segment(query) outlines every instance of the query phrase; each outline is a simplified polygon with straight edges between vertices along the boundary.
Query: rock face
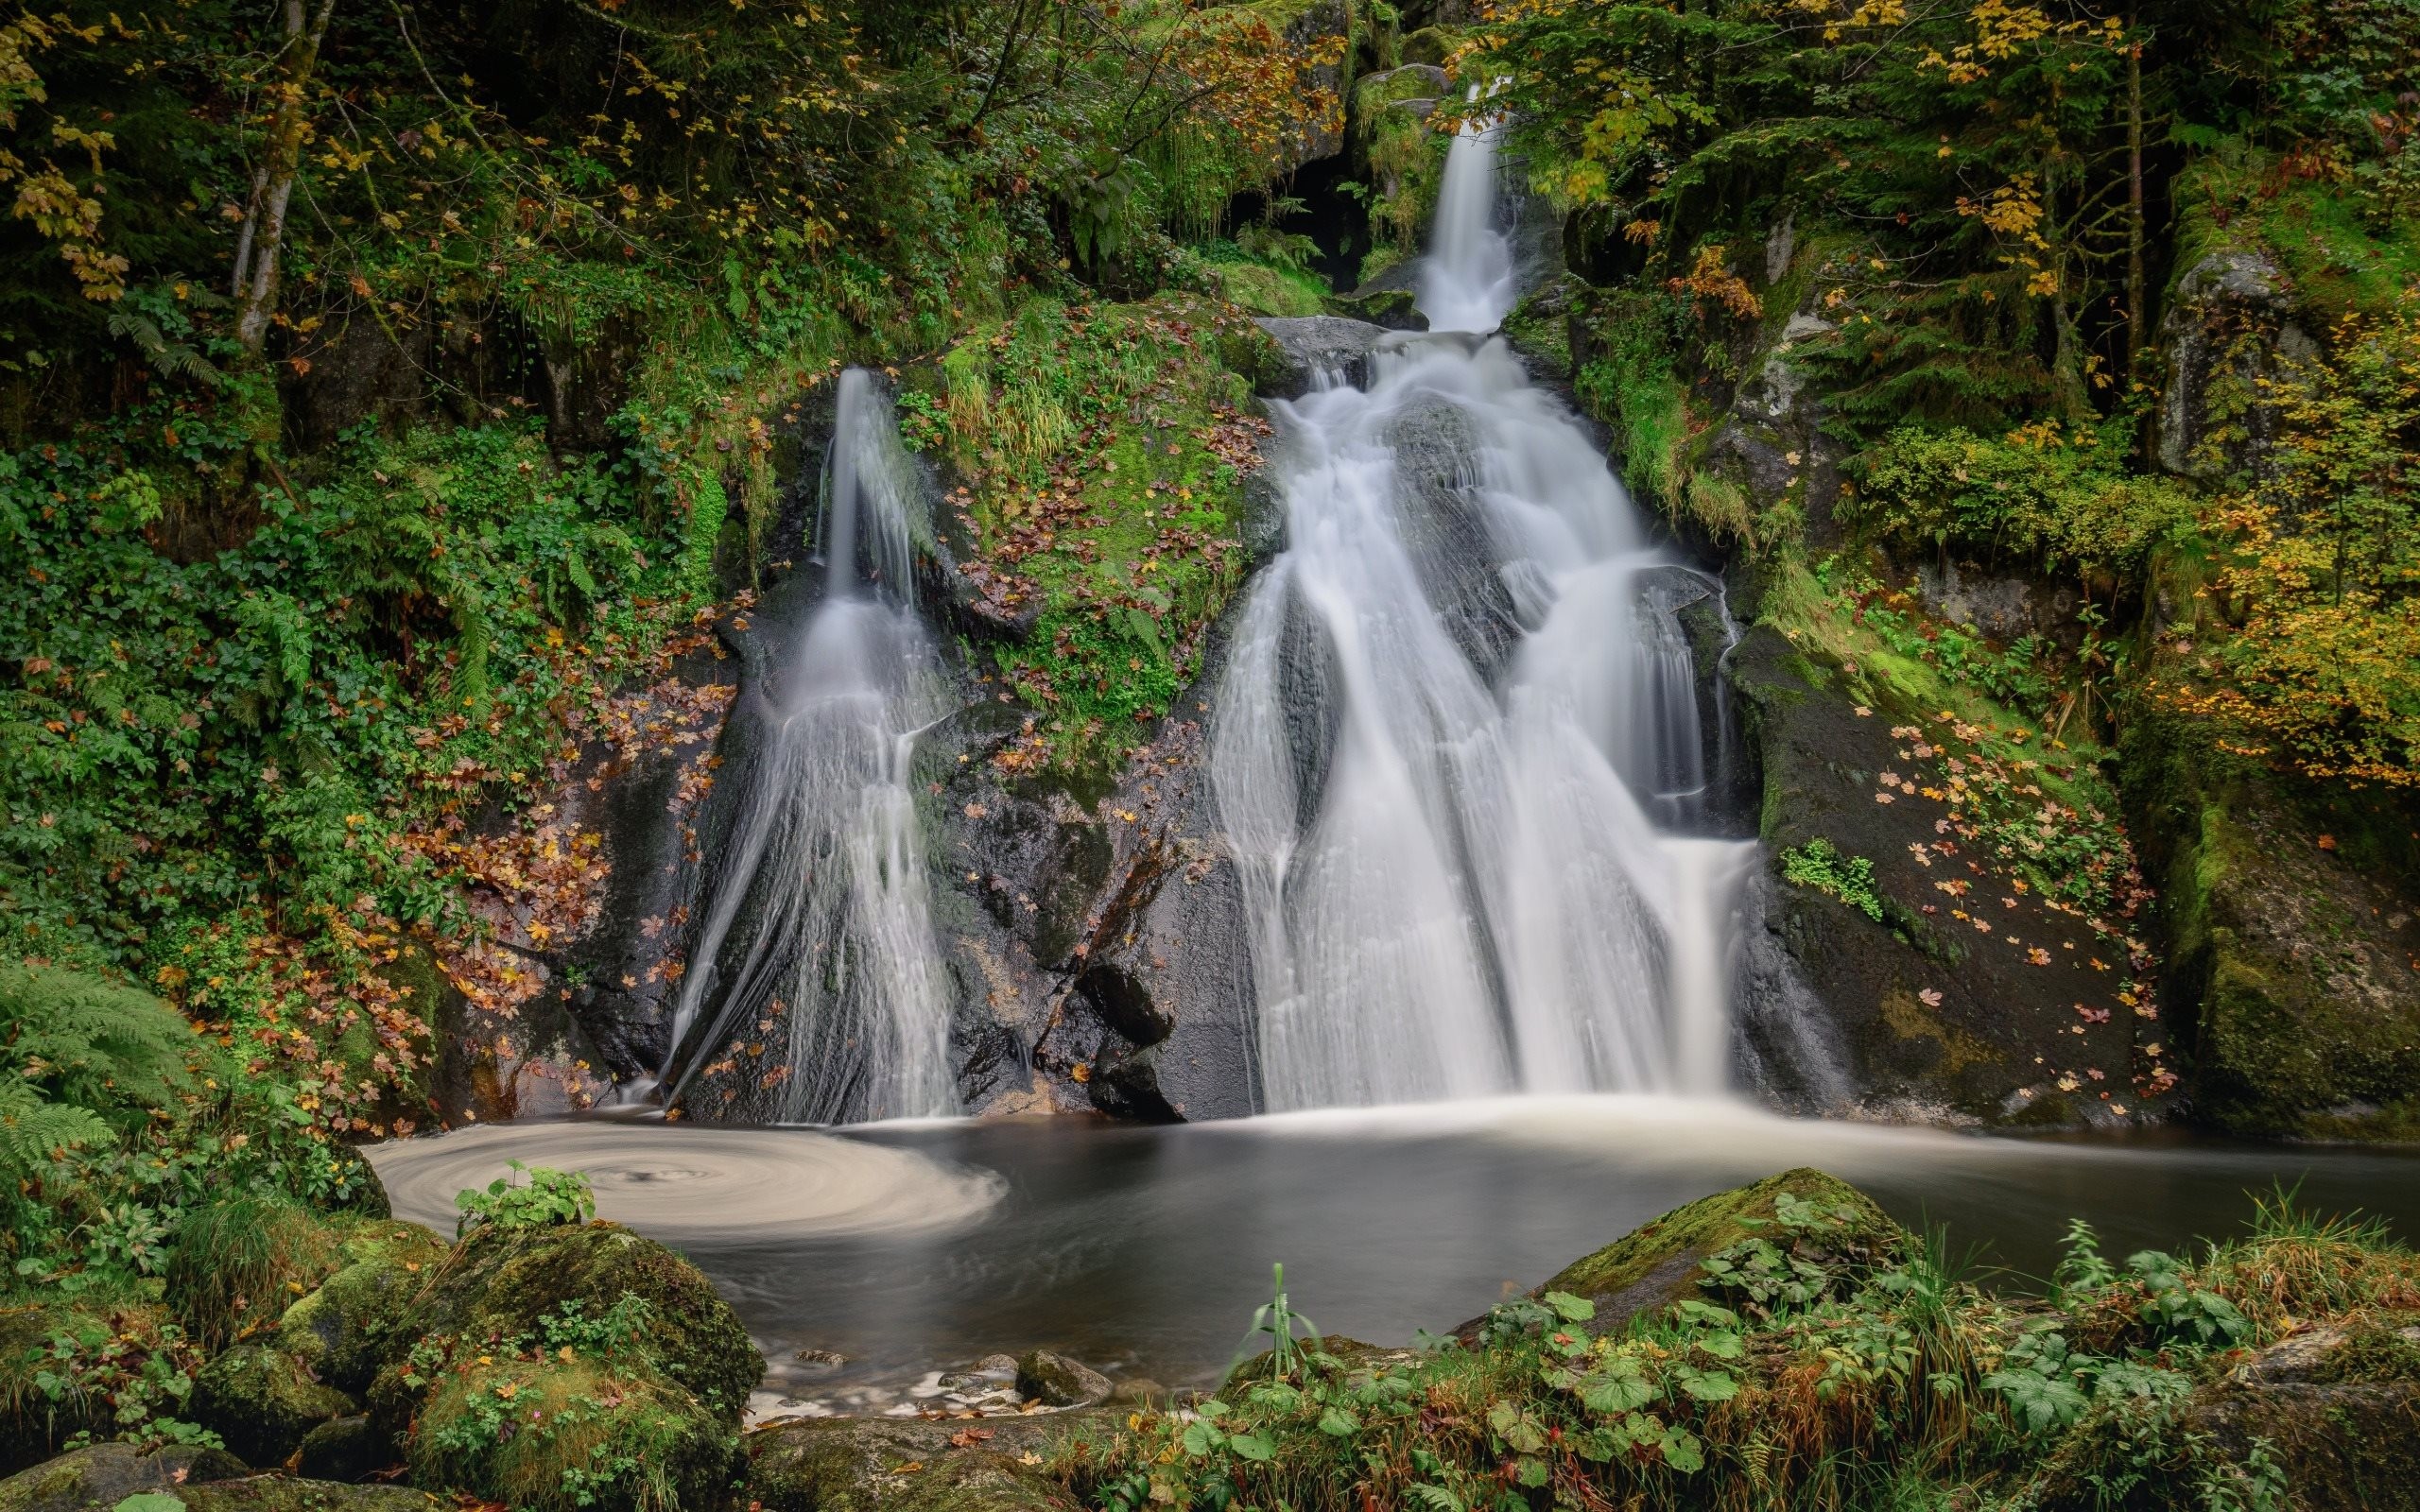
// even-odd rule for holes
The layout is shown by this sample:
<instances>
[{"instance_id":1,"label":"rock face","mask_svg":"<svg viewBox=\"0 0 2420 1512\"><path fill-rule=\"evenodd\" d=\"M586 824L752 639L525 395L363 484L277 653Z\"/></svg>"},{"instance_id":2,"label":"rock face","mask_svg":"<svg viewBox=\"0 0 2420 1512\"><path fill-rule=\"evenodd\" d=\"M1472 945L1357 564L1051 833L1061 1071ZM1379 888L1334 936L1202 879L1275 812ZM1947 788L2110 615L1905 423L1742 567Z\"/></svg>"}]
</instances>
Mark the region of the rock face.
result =
<instances>
[{"instance_id":1,"label":"rock face","mask_svg":"<svg viewBox=\"0 0 2420 1512\"><path fill-rule=\"evenodd\" d=\"M1370 356L1388 335L1386 328L1367 321L1332 316L1259 318L1255 323L1272 337L1285 360L1264 374L1259 391L1264 398L1294 399L1315 387L1324 376L1356 387L1368 382Z\"/></svg>"},{"instance_id":2,"label":"rock face","mask_svg":"<svg viewBox=\"0 0 2420 1512\"><path fill-rule=\"evenodd\" d=\"M1537 1291L1568 1293L1594 1302L1598 1311L1590 1325L1597 1332L1617 1332L1632 1318L1706 1293L1697 1284L1703 1260L1752 1237L1776 1238L1772 1223L1782 1196L1823 1206L1843 1224L1827 1243L1828 1258L1852 1258L1865 1263L1894 1254L1902 1239L1897 1226L1862 1192L1819 1170L1799 1167L1747 1186L1719 1193L1671 1211L1564 1268Z\"/></svg>"},{"instance_id":3,"label":"rock face","mask_svg":"<svg viewBox=\"0 0 2420 1512\"><path fill-rule=\"evenodd\" d=\"M2324 791L2217 751L2171 717L2149 715L2131 723L2124 737L2125 784L2170 946L2165 1011L2188 1056L2187 1088L2197 1117L2234 1132L2269 1136L2410 1139L2420 1133L2420 852L2412 806L2380 791Z\"/></svg>"},{"instance_id":4,"label":"rock face","mask_svg":"<svg viewBox=\"0 0 2420 1512\"><path fill-rule=\"evenodd\" d=\"M1736 988L1748 1058L1766 1087L1812 1110L1841 1110L1842 1100L1884 1116L1937 1122L2055 1125L2113 1122L2143 1111L2130 1081L2139 1035L2161 1038L2160 1026L2134 1015L2114 996L2127 962L2125 943L1966 866L1966 852L1936 856L1938 806L1915 797L1882 804L1881 772L1905 772L1910 743L1893 730L1933 723L1930 711L1857 705L1842 670L1760 627L1744 636L1729 662L1745 735L1761 767L1766 868L1753 884L1742 981ZM1784 855L1820 840L1847 863L1871 862L1876 919L1833 895L1783 880ZM1941 882L1964 884L1990 912L1988 934L1958 919Z\"/></svg>"},{"instance_id":5,"label":"rock face","mask_svg":"<svg viewBox=\"0 0 2420 1512\"><path fill-rule=\"evenodd\" d=\"M2170 375L2162 395L2157 448L2161 464L2172 473L2216 478L2248 466L2274 437L2274 409L2257 403L2258 381L2277 373L2283 361L2308 355L2318 350L2310 335L2294 323L2292 302L2275 265L2262 252L2228 249L2206 255L2177 278L2160 334Z\"/></svg>"}]
</instances>

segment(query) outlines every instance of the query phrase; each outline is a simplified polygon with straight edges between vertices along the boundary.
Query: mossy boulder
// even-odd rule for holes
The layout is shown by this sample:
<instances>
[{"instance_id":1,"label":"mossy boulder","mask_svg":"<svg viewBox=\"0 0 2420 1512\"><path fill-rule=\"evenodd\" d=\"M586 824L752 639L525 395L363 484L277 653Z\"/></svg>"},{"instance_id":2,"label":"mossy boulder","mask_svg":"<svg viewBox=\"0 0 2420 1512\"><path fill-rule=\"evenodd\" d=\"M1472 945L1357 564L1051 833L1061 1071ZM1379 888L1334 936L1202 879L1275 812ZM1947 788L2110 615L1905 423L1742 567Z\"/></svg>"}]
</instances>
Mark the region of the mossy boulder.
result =
<instances>
[{"instance_id":1,"label":"mossy boulder","mask_svg":"<svg viewBox=\"0 0 2420 1512\"><path fill-rule=\"evenodd\" d=\"M284 1313L275 1343L305 1364L320 1381L351 1393L365 1392L378 1370L386 1347L398 1331L406 1311L446 1259L448 1245L424 1227L389 1220L361 1226L342 1245L343 1257L349 1262Z\"/></svg>"},{"instance_id":2,"label":"mossy boulder","mask_svg":"<svg viewBox=\"0 0 2420 1512\"><path fill-rule=\"evenodd\" d=\"M745 1501L770 1512L1067 1512L1080 1504L1061 1486L1023 1457L1046 1455L1064 1440L1115 1432L1124 1414L1070 1413L962 1422L927 1422L884 1418L829 1418L786 1423L748 1435Z\"/></svg>"},{"instance_id":3,"label":"mossy boulder","mask_svg":"<svg viewBox=\"0 0 2420 1512\"><path fill-rule=\"evenodd\" d=\"M630 1512L717 1506L729 1497L738 1461L735 1421L661 1374L640 1350L602 1358L567 1349L559 1354L484 1355L448 1371L434 1383L422 1406L408 1444L408 1460L417 1485L458 1490L539 1512Z\"/></svg>"},{"instance_id":4,"label":"mossy boulder","mask_svg":"<svg viewBox=\"0 0 2420 1512\"><path fill-rule=\"evenodd\" d=\"M1805 1258L1861 1267L1888 1261L1905 1241L1903 1231L1863 1192L1819 1170L1799 1167L1742 1187L1718 1193L1671 1211L1569 1265L1539 1288L1539 1293L1563 1292L1586 1298L1597 1306L1593 1328L1614 1330L1630 1318L1689 1298L1711 1298L1700 1282L1704 1260L1752 1238L1764 1238ZM1778 1222L1784 1196L1823 1210L1821 1226L1792 1230Z\"/></svg>"},{"instance_id":5,"label":"mossy boulder","mask_svg":"<svg viewBox=\"0 0 2420 1512\"><path fill-rule=\"evenodd\" d=\"M2126 794L2159 902L2169 960L2160 1006L2174 1044L2186 1053L2186 1086L2195 1118L2236 1134L2331 1139L2420 1140L2420 808L2396 792L2315 785L2214 748L2204 731L2173 716L2149 715L2130 723L2122 747Z\"/></svg>"},{"instance_id":6,"label":"mossy boulder","mask_svg":"<svg viewBox=\"0 0 2420 1512\"><path fill-rule=\"evenodd\" d=\"M735 1417L763 1375L764 1363L736 1316L701 1273L673 1250L613 1223L598 1222L580 1226L475 1228L436 1269L398 1323L395 1338L406 1349L412 1340L443 1334L472 1345L521 1338L575 1301L589 1318L600 1317L627 1295L645 1303L644 1345L654 1364L668 1379Z\"/></svg>"},{"instance_id":7,"label":"mossy boulder","mask_svg":"<svg viewBox=\"0 0 2420 1512\"><path fill-rule=\"evenodd\" d=\"M271 1468L285 1465L314 1429L330 1420L359 1412L359 1403L350 1395L315 1378L307 1366L293 1354L268 1345L246 1344L233 1347L213 1359L195 1377L189 1410L194 1420L218 1434L232 1452L254 1467Z\"/></svg>"},{"instance_id":8,"label":"mossy boulder","mask_svg":"<svg viewBox=\"0 0 2420 1512\"><path fill-rule=\"evenodd\" d=\"M2308 1329L2239 1359L2181 1402L2162 1440L2175 1459L2157 1468L2169 1476L2233 1494L2232 1504L2259 1505L2252 1488L2256 1466L2264 1461L2282 1476L2297 1512L2420 1512L2420 1314L2362 1316ZM2104 1488L2140 1471L2145 1445L2122 1418L2103 1416L2089 1420L2047 1464L2023 1503L2046 1512L2094 1512L2110 1504ZM2228 1504L2207 1490L2200 1505Z\"/></svg>"},{"instance_id":9,"label":"mossy boulder","mask_svg":"<svg viewBox=\"0 0 2420 1512\"><path fill-rule=\"evenodd\" d=\"M0 1512L71 1512L84 1508L112 1508L130 1496L199 1487L205 1483L247 1473L244 1466L225 1452L178 1446L145 1454L127 1443L108 1443L78 1450L26 1469L0 1482Z\"/></svg>"}]
</instances>

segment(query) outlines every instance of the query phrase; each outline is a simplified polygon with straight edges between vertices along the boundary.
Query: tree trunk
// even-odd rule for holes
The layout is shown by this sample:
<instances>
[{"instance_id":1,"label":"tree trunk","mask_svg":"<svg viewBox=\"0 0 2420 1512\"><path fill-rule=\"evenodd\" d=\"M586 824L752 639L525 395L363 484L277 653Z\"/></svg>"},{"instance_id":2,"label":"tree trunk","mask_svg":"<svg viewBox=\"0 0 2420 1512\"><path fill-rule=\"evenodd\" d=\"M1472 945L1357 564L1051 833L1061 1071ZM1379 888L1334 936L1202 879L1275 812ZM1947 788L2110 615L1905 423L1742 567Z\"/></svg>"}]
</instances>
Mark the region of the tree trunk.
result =
<instances>
[{"instance_id":1,"label":"tree trunk","mask_svg":"<svg viewBox=\"0 0 2420 1512\"><path fill-rule=\"evenodd\" d=\"M2145 262L2146 219L2143 154L2143 120L2140 38L2135 39L2130 48L2128 65L2128 148L2129 156L2128 263L2126 298L2127 373L2130 381L2139 381L2142 354L2149 341L2146 328L2148 293Z\"/></svg>"},{"instance_id":2,"label":"tree trunk","mask_svg":"<svg viewBox=\"0 0 2420 1512\"><path fill-rule=\"evenodd\" d=\"M322 42L331 20L335 0L320 0L318 11L306 21L302 0L285 0L286 45L272 92L276 99L264 146L264 156L238 250L236 337L246 352L255 359L261 355L277 302L283 238L288 206L309 125L308 92Z\"/></svg>"}]
</instances>

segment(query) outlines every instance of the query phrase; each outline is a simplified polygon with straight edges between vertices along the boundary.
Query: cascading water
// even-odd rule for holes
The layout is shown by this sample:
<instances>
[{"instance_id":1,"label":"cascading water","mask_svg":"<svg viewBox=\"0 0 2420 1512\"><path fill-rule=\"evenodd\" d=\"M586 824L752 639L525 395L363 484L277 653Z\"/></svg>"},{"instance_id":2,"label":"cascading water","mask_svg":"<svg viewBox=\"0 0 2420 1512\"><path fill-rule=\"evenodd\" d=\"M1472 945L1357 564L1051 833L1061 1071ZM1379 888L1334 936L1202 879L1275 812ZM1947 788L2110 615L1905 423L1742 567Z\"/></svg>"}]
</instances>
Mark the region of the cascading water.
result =
<instances>
[{"instance_id":1,"label":"cascading water","mask_svg":"<svg viewBox=\"0 0 2420 1512\"><path fill-rule=\"evenodd\" d=\"M1516 295L1510 239L1495 225L1495 128L1473 126L1452 145L1419 303L1433 331L1380 348L1366 390L1330 384L1284 407L1288 547L1247 601L1212 720L1212 783L1250 909L1265 1099L1273 1109L1535 1091L1720 1091L1728 1082L1725 939L1729 894L1753 846L1678 833L1706 787L1690 647L1674 615L1684 569L1651 547L1626 495L1563 404L1531 385L1495 330Z\"/></svg>"},{"instance_id":2,"label":"cascading water","mask_svg":"<svg viewBox=\"0 0 2420 1512\"><path fill-rule=\"evenodd\" d=\"M829 1123L957 1112L947 1060L948 1005L929 916L929 885L908 775L916 733L946 711L936 650L913 606L910 529L919 490L889 403L862 369L840 375L821 519L824 594L766 696L766 741L724 856L712 865L702 925L677 1005L668 1089L708 1111L734 1101L754 1117Z\"/></svg>"}]
</instances>

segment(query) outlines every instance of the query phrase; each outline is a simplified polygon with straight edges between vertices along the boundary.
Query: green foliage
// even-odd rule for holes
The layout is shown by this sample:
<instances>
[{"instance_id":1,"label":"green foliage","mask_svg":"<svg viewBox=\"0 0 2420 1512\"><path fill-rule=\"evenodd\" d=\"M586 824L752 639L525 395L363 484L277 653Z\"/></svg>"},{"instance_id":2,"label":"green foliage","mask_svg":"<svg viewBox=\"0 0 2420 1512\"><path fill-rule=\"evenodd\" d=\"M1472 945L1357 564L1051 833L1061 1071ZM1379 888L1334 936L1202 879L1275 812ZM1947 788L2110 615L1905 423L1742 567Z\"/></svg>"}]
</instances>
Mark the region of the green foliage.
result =
<instances>
[{"instance_id":1,"label":"green foliage","mask_svg":"<svg viewBox=\"0 0 2420 1512\"><path fill-rule=\"evenodd\" d=\"M211 1202L184 1215L164 1268L164 1298L188 1334L214 1351L251 1329L273 1326L291 1300L317 1287L339 1263L337 1237L301 1205L282 1193L238 1194Z\"/></svg>"},{"instance_id":2,"label":"green foliage","mask_svg":"<svg viewBox=\"0 0 2420 1512\"><path fill-rule=\"evenodd\" d=\"M1991 440L1960 428L1938 432L1900 426L1856 460L1856 490L1845 495L1834 512L1843 523L1865 527L1901 548L1943 550L2043 571L2137 576L2149 553L2178 541L2193 524L2196 502L2174 482L2134 474L2125 468L2126 426L2065 434L2054 424L2043 424Z\"/></svg>"},{"instance_id":3,"label":"green foliage","mask_svg":"<svg viewBox=\"0 0 2420 1512\"><path fill-rule=\"evenodd\" d=\"M1701 1267L1706 1289L1741 1306L1694 1297L1610 1327L1586 1298L1555 1292L1497 1304L1466 1345L1443 1340L1421 1351L1308 1345L1274 1372L1170 1413L1143 1415L1128 1433L1069 1439L1053 1468L1093 1504L1115 1512L1283 1504L1306 1512L1380 1505L1459 1509L1613 1504L1678 1511L1747 1490L1762 1504L1870 1508L2065 1504L2101 1490L2116 1503L2170 1510L2276 1503L2277 1462L2266 1448L2233 1453L2187 1430L2188 1400L2218 1387L2238 1359L2231 1347L2267 1343L2314 1318L2412 1295L2420 1262L2376 1232L2265 1214L2252 1238L2211 1247L2189 1263L2145 1253L2120 1271L2076 1258L2093 1250L2086 1231L2072 1247L2067 1285L2048 1301L1989 1293L1959 1275L1939 1239L1870 1248L1851 1242L1863 1218L1856 1205L1784 1194L1764 1228ZM2190 1317L2235 1323L2177 1327L2172 1297L2201 1294Z\"/></svg>"},{"instance_id":4,"label":"green foliage","mask_svg":"<svg viewBox=\"0 0 2420 1512\"><path fill-rule=\"evenodd\" d=\"M1878 923L1883 918L1883 902L1876 887L1876 872L1870 858L1845 856L1828 840L1817 837L1780 854L1783 877L1793 885L1809 887L1836 898Z\"/></svg>"},{"instance_id":5,"label":"green foliage","mask_svg":"<svg viewBox=\"0 0 2420 1512\"><path fill-rule=\"evenodd\" d=\"M72 1150L112 1147L152 1112L167 1107L188 1081L192 1032L175 1013L151 996L90 974L56 968L0 964L0 1177L13 1184L26 1182Z\"/></svg>"},{"instance_id":6,"label":"green foliage","mask_svg":"<svg viewBox=\"0 0 2420 1512\"><path fill-rule=\"evenodd\" d=\"M510 1173L492 1181L485 1190L466 1189L457 1194L458 1237L484 1225L505 1229L583 1224L595 1218L595 1206L588 1178L581 1173L526 1166L518 1160L511 1160Z\"/></svg>"}]
</instances>

